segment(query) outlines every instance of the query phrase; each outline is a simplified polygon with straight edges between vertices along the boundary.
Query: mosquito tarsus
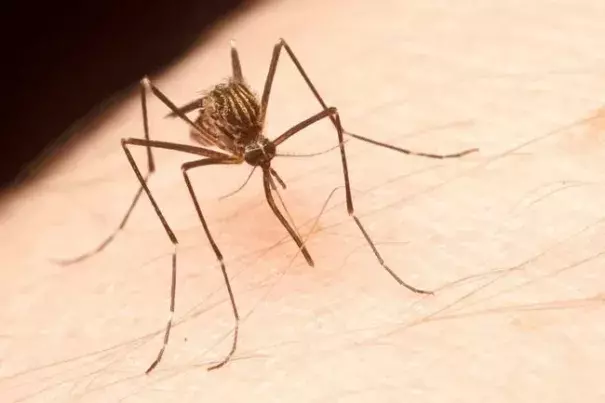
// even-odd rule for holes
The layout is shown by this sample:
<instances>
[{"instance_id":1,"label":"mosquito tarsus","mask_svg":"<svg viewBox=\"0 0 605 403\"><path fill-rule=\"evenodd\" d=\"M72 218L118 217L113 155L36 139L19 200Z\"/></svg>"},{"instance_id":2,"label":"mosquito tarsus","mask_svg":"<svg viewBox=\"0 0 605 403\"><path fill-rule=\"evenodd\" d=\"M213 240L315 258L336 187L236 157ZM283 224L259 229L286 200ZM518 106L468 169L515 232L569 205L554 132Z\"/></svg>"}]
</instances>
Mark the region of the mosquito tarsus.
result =
<instances>
[{"instance_id":1,"label":"mosquito tarsus","mask_svg":"<svg viewBox=\"0 0 605 403\"><path fill-rule=\"evenodd\" d=\"M239 326L239 314L225 265L223 255L214 239L198 202L194 188L189 177L189 172L196 168L212 165L237 165L245 163L262 172L265 197L272 211L297 245L309 265L313 266L314 262L299 234L284 216L275 203L272 190L276 192L274 178L285 188L285 184L270 164L277 155L277 148L288 139L307 127L325 118L329 118L337 132L344 182L347 212L351 216L382 267L401 285L415 293L428 294L433 292L417 288L403 281L384 261L368 233L355 213L349 177L344 135L405 154L439 159L460 157L476 151L475 148L452 154L434 154L412 151L374 140L348 132L343 129L337 108L328 106L312 83L295 54L284 39L280 39L274 47L268 72L260 101L244 80L239 56L234 42L231 43L231 55L232 75L229 79L215 86L199 98L182 106L177 106L145 76L140 83L140 93L144 138L122 138L121 143L125 154L140 184L139 188L120 224L98 247L89 252L63 263L74 263L94 255L104 249L124 226L144 191L174 248L172 255L170 314L165 328L163 344L155 359L145 372L150 373L161 361L169 340L175 306L178 240L149 189L147 182L155 167L152 149L156 148L192 154L200 158L182 164L182 174L200 222L219 263L230 300L235 323L231 348L222 360L207 369L212 370L222 367L230 360L236 350ZM321 107L321 111L298 123L273 140L269 140L263 132L269 98L279 58L284 49ZM190 137L198 144L192 145L154 140L150 138L147 107L147 95L149 91L170 109L169 116L176 117L186 122L190 127ZM131 154L130 146L146 147L147 153L147 168L144 175ZM186 114L195 111L199 114L192 121Z\"/></svg>"}]
</instances>

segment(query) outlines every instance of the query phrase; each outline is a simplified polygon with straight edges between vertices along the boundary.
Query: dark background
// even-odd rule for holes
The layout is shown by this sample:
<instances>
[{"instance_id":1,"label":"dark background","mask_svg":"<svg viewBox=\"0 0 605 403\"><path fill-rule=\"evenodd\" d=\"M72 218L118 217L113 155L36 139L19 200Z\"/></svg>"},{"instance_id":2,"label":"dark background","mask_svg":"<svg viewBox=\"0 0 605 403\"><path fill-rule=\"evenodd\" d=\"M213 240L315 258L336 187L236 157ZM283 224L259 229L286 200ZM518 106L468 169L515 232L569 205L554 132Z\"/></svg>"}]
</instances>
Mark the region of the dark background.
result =
<instances>
[{"instance_id":1,"label":"dark background","mask_svg":"<svg viewBox=\"0 0 605 403\"><path fill-rule=\"evenodd\" d=\"M238 0L175 0L171 1L135 0L109 0L93 1L57 0L41 3L11 0L1 13L3 68L9 68L3 75L2 94L2 134L0 138L0 187L5 188L13 183L22 169L38 159L41 153L50 145L66 138L62 135L73 124L111 96L138 81L142 76L159 70L191 47L216 20L225 18L253 2Z\"/></svg>"}]
</instances>

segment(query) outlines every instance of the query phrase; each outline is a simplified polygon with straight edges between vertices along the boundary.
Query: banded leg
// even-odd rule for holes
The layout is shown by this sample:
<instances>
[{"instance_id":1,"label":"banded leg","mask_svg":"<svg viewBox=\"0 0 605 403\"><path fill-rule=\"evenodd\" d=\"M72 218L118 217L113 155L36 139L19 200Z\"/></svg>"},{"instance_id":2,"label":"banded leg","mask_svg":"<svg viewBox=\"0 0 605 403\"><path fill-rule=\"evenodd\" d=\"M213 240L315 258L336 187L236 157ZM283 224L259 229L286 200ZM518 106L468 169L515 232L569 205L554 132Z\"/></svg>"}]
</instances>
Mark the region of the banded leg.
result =
<instances>
[{"instance_id":1,"label":"banded leg","mask_svg":"<svg viewBox=\"0 0 605 403\"><path fill-rule=\"evenodd\" d=\"M274 213L279 220L286 229L291 237L295 242L304 256L310 266L313 267L314 263L307 249L299 235L295 230L288 222L279 209L278 209L271 192L271 176L275 177L280 184L285 188L285 183L271 167L263 168L263 183L267 202ZM318 121L337 113L335 108L328 108L300 122L289 129L272 142L276 147L282 142L293 135Z\"/></svg>"},{"instance_id":2,"label":"banded leg","mask_svg":"<svg viewBox=\"0 0 605 403\"><path fill-rule=\"evenodd\" d=\"M410 155L415 155L430 158L457 158L479 150L475 148L452 154L446 154L442 155L418 152L394 146L376 141L368 138L344 131L342 127L338 113L334 113L329 116L338 134L345 185L347 209L348 213L354 220L381 265L398 283L414 292L424 294L432 294L432 291L421 290L406 283L397 276L386 264L361 222L355 214L352 197L350 189L350 183L344 143L344 133L360 140ZM261 117L264 122L270 94L279 58L282 48L286 50L287 53L316 99L325 111L329 109L327 105L309 78L298 59L290 47L284 39L280 39L274 48L261 100ZM288 131L274 141L276 146L294 134L297 131Z\"/></svg>"},{"instance_id":3,"label":"banded leg","mask_svg":"<svg viewBox=\"0 0 605 403\"><path fill-rule=\"evenodd\" d=\"M105 249L114 239L120 231L124 228L128 221L143 192L143 186L139 186L139 187L128 208L122 219L116 229L109 234L99 245L88 252L70 259L56 259L55 261L60 264L69 265L82 261L99 253ZM148 121L148 117L146 93L146 86L141 82L140 85L140 91L141 107L143 122L144 136L146 140L150 140L150 134ZM152 147L146 147L147 151L147 171L143 178L145 183L147 183L149 178L155 171L155 163L152 151Z\"/></svg>"},{"instance_id":4,"label":"banded leg","mask_svg":"<svg viewBox=\"0 0 605 403\"><path fill-rule=\"evenodd\" d=\"M209 158L213 158L217 159L230 157L221 153L215 151L193 146L169 142L132 138L122 139L122 147L130 164L132 169L140 183L141 187L146 194L168 237L174 248L172 255L172 272L171 276L170 309L169 315L164 334L163 344L155 359L145 372L148 374L156 367L161 360L169 340L175 306L177 265L177 249L178 241L173 231L169 225L151 192L133 157L128 145L137 146L143 146L149 148L157 148L188 153Z\"/></svg>"},{"instance_id":5,"label":"banded leg","mask_svg":"<svg viewBox=\"0 0 605 403\"><path fill-rule=\"evenodd\" d=\"M239 316L234 296L225 265L223 256L210 231L207 223L205 219L188 175L188 171L195 168L211 165L232 164L240 164L242 160L232 157L226 157L224 158L210 158L189 162L182 165L182 173L194 205L199 219L203 227L209 242L213 250L220 265L225 284L229 295L235 322L234 327L234 335L231 348L227 355L218 363L208 368L209 371L217 369L225 365L230 360L236 349L239 329Z\"/></svg>"},{"instance_id":6,"label":"banded leg","mask_svg":"<svg viewBox=\"0 0 605 403\"><path fill-rule=\"evenodd\" d=\"M348 213L353 219L371 248L379 263L399 284L416 293L425 294L432 294L432 292L417 288L403 281L385 262L361 222L355 214L351 192L346 155L343 136L343 130L340 122L340 118L336 108L330 107L317 114L294 126L281 135L272 142L277 147L282 143L311 124L327 117L335 120L338 137L345 185L346 203Z\"/></svg>"},{"instance_id":7,"label":"banded leg","mask_svg":"<svg viewBox=\"0 0 605 403\"><path fill-rule=\"evenodd\" d=\"M285 40L281 38L274 48L267 77L265 83L261 101L261 115L264 121L270 94L279 58L282 48L286 50L287 53L311 91L324 110L329 108L309 78L295 54ZM437 159L458 158L477 151L477 147L450 154L437 154L418 152L378 141L343 130L343 133L362 141L378 146L393 150L405 154ZM337 123L335 117L331 116L330 119L336 128Z\"/></svg>"}]
</instances>

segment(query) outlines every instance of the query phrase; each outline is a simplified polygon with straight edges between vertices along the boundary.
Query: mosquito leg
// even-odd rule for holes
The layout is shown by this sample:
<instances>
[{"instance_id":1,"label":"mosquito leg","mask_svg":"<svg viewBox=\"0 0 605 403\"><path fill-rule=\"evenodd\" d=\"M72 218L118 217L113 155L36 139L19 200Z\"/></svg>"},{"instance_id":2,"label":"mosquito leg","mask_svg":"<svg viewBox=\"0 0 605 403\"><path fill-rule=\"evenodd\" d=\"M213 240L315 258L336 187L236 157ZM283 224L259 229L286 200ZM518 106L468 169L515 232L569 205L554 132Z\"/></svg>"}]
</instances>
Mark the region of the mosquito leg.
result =
<instances>
[{"instance_id":1,"label":"mosquito leg","mask_svg":"<svg viewBox=\"0 0 605 403\"><path fill-rule=\"evenodd\" d=\"M328 112L330 109L325 102L311 81L294 53L284 39L280 39L278 43L274 46L272 57L261 100L261 109L263 113L262 117L264 118L268 103L270 93L278 62L281 49L284 48L288 54L311 91L331 120L337 131L345 184L347 210L364 236L382 267L401 285L416 293L427 294L432 294L432 292L419 289L408 284L399 277L387 266L372 240L360 221L355 215L352 197L351 193L347 162L344 144L344 135L345 131L342 127L339 116L335 108L332 114ZM280 136L273 143L277 145L285 140L314 121L304 121L299 124ZM382 145L382 143L375 142L376 145ZM462 155L472 151L471 150L462 153ZM365 139L358 135L358 139ZM318 113L315 117L321 118Z\"/></svg>"},{"instance_id":2,"label":"mosquito leg","mask_svg":"<svg viewBox=\"0 0 605 403\"><path fill-rule=\"evenodd\" d=\"M150 141L150 134L148 117L147 100L147 90L145 85L141 82L139 83L141 104L141 108L142 114L145 140ZM148 170L148 174L154 173L155 169L155 163L152 151L152 147L148 146L146 148L147 152Z\"/></svg>"},{"instance_id":3,"label":"mosquito leg","mask_svg":"<svg viewBox=\"0 0 605 403\"><path fill-rule=\"evenodd\" d=\"M95 248L90 251L71 259L55 259L54 261L59 264L68 265L82 261L91 257L99 253L107 247L114 239L117 235L125 226L141 196L143 191L143 186L139 186L137 191L119 225ZM150 133L148 121L147 103L146 90L145 86L141 83L140 88L141 109L142 113L144 134L146 141L150 140ZM152 147L147 146L147 172L144 176L144 181L146 184L149 178L155 171L155 163L152 151Z\"/></svg>"},{"instance_id":4,"label":"mosquito leg","mask_svg":"<svg viewBox=\"0 0 605 403\"><path fill-rule=\"evenodd\" d=\"M266 111L269 97L281 49L284 48L309 88L324 110L328 108L325 102L309 78L298 59L286 41L283 38L275 45L265 85L261 103L262 110ZM346 131L342 129L343 133L362 141L378 146L386 148L406 154L438 159L453 158L458 158L479 150L474 148L451 154L433 154L413 151L394 146L374 140L355 134ZM329 117L336 129L337 122L334 116Z\"/></svg>"},{"instance_id":5,"label":"mosquito leg","mask_svg":"<svg viewBox=\"0 0 605 403\"><path fill-rule=\"evenodd\" d=\"M288 232L291 237L296 243L310 266L314 266L314 263L306 247L298 234L283 215L277 207L273 198L271 191L272 175L285 189L285 184L276 172L270 167L263 169L263 182L267 201L270 207L276 216ZM324 118L329 117L335 113L337 113L335 108L328 108L302 121L286 131L272 142L275 147L278 147L281 143L300 131L314 123Z\"/></svg>"},{"instance_id":6,"label":"mosquito leg","mask_svg":"<svg viewBox=\"0 0 605 403\"><path fill-rule=\"evenodd\" d=\"M76 257L68 259L53 259L54 262L63 265L70 265L87 259L103 251L114 239L117 235L125 226L130 216L141 196L143 192L143 187L140 186L127 211L117 228L103 241L95 248L88 252ZM146 184L150 175L148 172L143 179Z\"/></svg>"},{"instance_id":7,"label":"mosquito leg","mask_svg":"<svg viewBox=\"0 0 605 403\"><path fill-rule=\"evenodd\" d=\"M339 114L334 114L340 145L341 157L345 187L347 210L349 214L353 219L371 248L375 256L382 267L401 285L416 293L423 294L433 294L433 292L417 288L405 282L395 273L387 265L359 219L355 214L352 196L351 193L347 162L343 138L343 130L340 121Z\"/></svg>"},{"instance_id":8,"label":"mosquito leg","mask_svg":"<svg viewBox=\"0 0 605 403\"><path fill-rule=\"evenodd\" d=\"M227 355L218 363L208 368L209 371L217 369L225 365L231 358L236 350L239 330L239 315L231 285L229 279L224 261L223 256L211 233L208 225L203 215L192 185L188 175L188 171L194 168L211 165L224 164L238 164L242 162L238 159L227 157L225 158L210 158L189 162L182 165L183 176L195 207L197 214L212 248L220 265L224 280L229 296L235 321L234 328L234 335L231 348Z\"/></svg>"},{"instance_id":9,"label":"mosquito leg","mask_svg":"<svg viewBox=\"0 0 605 403\"><path fill-rule=\"evenodd\" d=\"M200 108L204 105L203 104L201 98L199 98L179 107L177 107L176 111L171 111L168 115L167 113L166 117L173 118L178 117L180 113L181 114L185 114Z\"/></svg>"},{"instance_id":10,"label":"mosquito leg","mask_svg":"<svg viewBox=\"0 0 605 403\"><path fill-rule=\"evenodd\" d=\"M238 52L236 46L235 41L231 40L231 52L232 72L232 76L235 81L242 83L244 82L242 71L241 64Z\"/></svg>"},{"instance_id":11,"label":"mosquito leg","mask_svg":"<svg viewBox=\"0 0 605 403\"><path fill-rule=\"evenodd\" d=\"M170 306L169 317L166 326L162 346L155 359L145 372L147 375L158 365L162 358L167 346L169 340L175 308L176 286L176 277L177 273L176 258L176 242L175 245L175 249L172 255L171 289L170 296Z\"/></svg>"},{"instance_id":12,"label":"mosquito leg","mask_svg":"<svg viewBox=\"0 0 605 403\"><path fill-rule=\"evenodd\" d=\"M418 152L403 148L399 147L386 143L381 142L365 137L349 132L344 132L349 136L353 137L359 140L375 145L393 150L400 152L404 154L424 157L436 159L442 159L459 158L471 153L480 151L478 148L473 148L464 150L456 153L448 154L434 154L430 153Z\"/></svg>"},{"instance_id":13,"label":"mosquito leg","mask_svg":"<svg viewBox=\"0 0 605 403\"><path fill-rule=\"evenodd\" d=\"M140 184L142 189L146 194L152 205L166 233L174 247L172 255L171 297L170 302L170 312L165 331L163 344L156 358L145 372L148 374L158 365L161 360L169 340L175 306L177 259L176 252L178 243L177 238L167 222L157 203L151 193L146 181L136 163L128 146L142 146L148 148L157 148L193 154L200 156L219 158L225 157L225 155L215 151L193 146L161 141L156 141L147 139L127 138L122 140L122 147L129 162Z\"/></svg>"},{"instance_id":14,"label":"mosquito leg","mask_svg":"<svg viewBox=\"0 0 605 403\"><path fill-rule=\"evenodd\" d=\"M291 59L309 88L324 110L328 108L328 107L308 77L298 60L289 46L282 37L274 47L268 73L266 79L261 100L261 110L266 111L271 90L279 58L282 48L285 48ZM336 122L334 117L330 117L332 122L336 127ZM264 119L264 114L262 116Z\"/></svg>"},{"instance_id":15,"label":"mosquito leg","mask_svg":"<svg viewBox=\"0 0 605 403\"><path fill-rule=\"evenodd\" d=\"M175 305L176 283L176 250L178 243L176 236L168 224L157 203L153 197L128 147L128 139L122 139L122 146L127 158L141 185L148 197L170 240L174 247L174 250L172 256L172 264L170 312L165 331L164 338L164 343L156 358L147 370L145 371L147 374L153 370L161 360L168 342L171 328ZM145 144L149 148L149 144Z\"/></svg>"},{"instance_id":16,"label":"mosquito leg","mask_svg":"<svg viewBox=\"0 0 605 403\"><path fill-rule=\"evenodd\" d=\"M344 132L341 125L337 109L333 107L329 107L315 115L297 124L273 141L273 143L276 147L311 124L327 117L334 120L336 124L344 178L347 210L349 214L353 219L371 248L378 261L383 268L401 285L416 293L425 294L432 294L432 292L423 290L415 287L405 282L394 272L390 268L385 262L368 233L365 229L361 222L355 214L350 185L346 155L344 143Z\"/></svg>"}]
</instances>

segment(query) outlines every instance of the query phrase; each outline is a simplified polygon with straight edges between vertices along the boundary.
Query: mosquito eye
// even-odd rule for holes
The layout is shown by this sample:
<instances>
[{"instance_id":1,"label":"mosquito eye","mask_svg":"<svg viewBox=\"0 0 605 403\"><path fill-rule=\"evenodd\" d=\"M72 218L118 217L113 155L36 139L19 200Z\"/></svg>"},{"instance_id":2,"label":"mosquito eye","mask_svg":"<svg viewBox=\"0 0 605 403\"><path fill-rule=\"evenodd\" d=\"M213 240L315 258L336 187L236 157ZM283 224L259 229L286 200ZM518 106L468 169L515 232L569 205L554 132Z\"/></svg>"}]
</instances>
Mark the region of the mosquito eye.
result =
<instances>
[{"instance_id":1,"label":"mosquito eye","mask_svg":"<svg viewBox=\"0 0 605 403\"><path fill-rule=\"evenodd\" d=\"M268 142L265 146L264 149L266 154L271 156L271 157L275 156L276 152L276 148L274 144L272 142Z\"/></svg>"},{"instance_id":2,"label":"mosquito eye","mask_svg":"<svg viewBox=\"0 0 605 403\"><path fill-rule=\"evenodd\" d=\"M251 165L255 166L259 165L264 155L261 149L259 148L255 148L245 152L244 158L247 163Z\"/></svg>"}]
</instances>

